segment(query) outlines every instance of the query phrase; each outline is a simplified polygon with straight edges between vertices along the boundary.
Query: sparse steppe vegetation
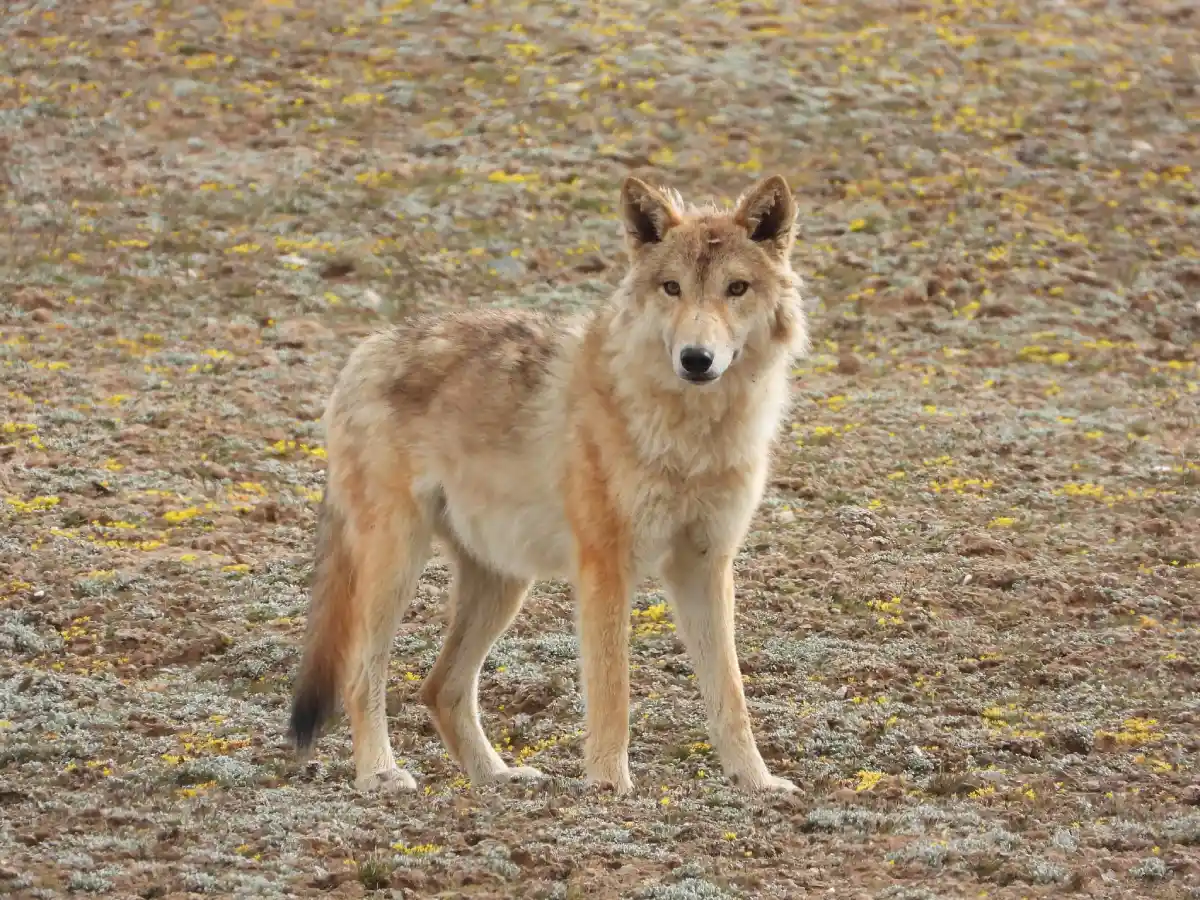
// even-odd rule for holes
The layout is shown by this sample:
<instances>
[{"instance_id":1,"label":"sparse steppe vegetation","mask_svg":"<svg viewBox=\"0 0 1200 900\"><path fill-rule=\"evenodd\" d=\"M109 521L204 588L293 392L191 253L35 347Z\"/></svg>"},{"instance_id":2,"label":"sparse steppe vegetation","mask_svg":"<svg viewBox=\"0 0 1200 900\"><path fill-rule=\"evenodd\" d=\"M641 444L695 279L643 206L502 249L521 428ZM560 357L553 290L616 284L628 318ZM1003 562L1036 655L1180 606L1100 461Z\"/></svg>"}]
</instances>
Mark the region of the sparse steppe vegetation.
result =
<instances>
[{"instance_id":1,"label":"sparse steppe vegetation","mask_svg":"<svg viewBox=\"0 0 1200 900\"><path fill-rule=\"evenodd\" d=\"M0 190L0 893L15 897L347 896L593 898L1194 898L1200 895L1200 526L1199 12L1188 2L1024 2L449 1L16 2L0 13ZM781 171L801 203L796 261L812 299L813 353L796 368L796 402L765 503L737 565L741 654L759 742L773 769L805 786L799 800L744 798L719 776L688 662L656 585L646 584L634 615L633 798L616 799L579 786L582 719L567 585L542 584L489 661L481 686L487 726L503 753L554 775L548 786L472 789L447 757L415 695L439 648L447 570L435 560L395 641L392 735L421 792L384 800L355 793L346 722L322 739L316 764L297 773L283 738L325 458L318 419L335 373L357 339L408 312L493 303L573 310L604 298L624 267L613 200L627 171L680 188L687 197L730 199L757 176Z\"/></svg>"}]
</instances>

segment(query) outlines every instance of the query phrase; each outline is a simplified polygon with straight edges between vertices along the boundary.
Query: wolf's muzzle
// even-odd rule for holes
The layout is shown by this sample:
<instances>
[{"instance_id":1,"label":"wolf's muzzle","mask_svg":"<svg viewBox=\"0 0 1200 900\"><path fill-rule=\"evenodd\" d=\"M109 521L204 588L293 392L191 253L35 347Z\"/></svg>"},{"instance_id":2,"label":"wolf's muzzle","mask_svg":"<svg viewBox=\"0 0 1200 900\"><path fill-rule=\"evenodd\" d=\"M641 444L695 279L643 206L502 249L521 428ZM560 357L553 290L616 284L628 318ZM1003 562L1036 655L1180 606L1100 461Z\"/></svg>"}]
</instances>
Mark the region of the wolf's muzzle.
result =
<instances>
[{"instance_id":1,"label":"wolf's muzzle","mask_svg":"<svg viewBox=\"0 0 1200 900\"><path fill-rule=\"evenodd\" d=\"M688 345L680 351L679 360L683 373L683 377L687 380L694 383L704 383L715 379L719 373L712 371L712 366L715 358L713 352L701 346Z\"/></svg>"}]
</instances>

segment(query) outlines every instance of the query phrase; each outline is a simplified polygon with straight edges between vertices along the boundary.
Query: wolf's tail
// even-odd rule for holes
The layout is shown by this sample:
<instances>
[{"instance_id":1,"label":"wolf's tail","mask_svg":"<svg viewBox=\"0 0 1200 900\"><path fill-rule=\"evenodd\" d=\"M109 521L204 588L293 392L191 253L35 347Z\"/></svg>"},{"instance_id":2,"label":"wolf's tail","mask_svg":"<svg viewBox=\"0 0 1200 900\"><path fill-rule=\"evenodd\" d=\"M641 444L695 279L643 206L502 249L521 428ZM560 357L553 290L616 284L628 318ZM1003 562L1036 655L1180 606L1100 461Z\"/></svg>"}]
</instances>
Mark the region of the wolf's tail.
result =
<instances>
[{"instance_id":1,"label":"wolf's tail","mask_svg":"<svg viewBox=\"0 0 1200 900\"><path fill-rule=\"evenodd\" d=\"M303 656L294 689L290 721L290 733L299 759L306 760L321 728L335 712L354 638L356 575L352 554L347 542L345 518L330 497L328 484L319 512L310 608Z\"/></svg>"}]
</instances>

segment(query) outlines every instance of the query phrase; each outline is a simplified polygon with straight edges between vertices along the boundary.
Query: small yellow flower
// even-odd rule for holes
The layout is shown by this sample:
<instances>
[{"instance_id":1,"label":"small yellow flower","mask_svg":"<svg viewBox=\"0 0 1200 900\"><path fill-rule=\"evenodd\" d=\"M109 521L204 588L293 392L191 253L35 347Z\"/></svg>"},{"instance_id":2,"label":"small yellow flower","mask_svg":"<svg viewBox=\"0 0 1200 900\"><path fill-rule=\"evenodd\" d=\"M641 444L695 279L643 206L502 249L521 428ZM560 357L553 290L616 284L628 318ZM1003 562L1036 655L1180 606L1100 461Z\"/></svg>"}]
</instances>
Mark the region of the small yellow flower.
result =
<instances>
[{"instance_id":1,"label":"small yellow flower","mask_svg":"<svg viewBox=\"0 0 1200 900\"><path fill-rule=\"evenodd\" d=\"M859 780L854 789L858 792L868 791L877 786L884 776L884 773L877 771L865 770L861 770L856 773Z\"/></svg>"}]
</instances>

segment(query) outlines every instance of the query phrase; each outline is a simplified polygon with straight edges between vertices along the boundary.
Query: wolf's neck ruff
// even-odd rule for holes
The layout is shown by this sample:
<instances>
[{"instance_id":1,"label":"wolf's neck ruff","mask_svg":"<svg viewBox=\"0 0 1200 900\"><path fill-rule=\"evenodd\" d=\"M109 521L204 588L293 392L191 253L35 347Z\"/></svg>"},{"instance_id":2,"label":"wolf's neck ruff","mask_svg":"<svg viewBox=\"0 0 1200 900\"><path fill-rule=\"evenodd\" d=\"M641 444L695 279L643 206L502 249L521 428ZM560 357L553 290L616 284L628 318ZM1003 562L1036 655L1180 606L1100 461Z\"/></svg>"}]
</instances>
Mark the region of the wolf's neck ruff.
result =
<instances>
[{"instance_id":1,"label":"wolf's neck ruff","mask_svg":"<svg viewBox=\"0 0 1200 900\"><path fill-rule=\"evenodd\" d=\"M579 357L581 365L599 364L613 400L612 415L622 424L639 455L646 463L660 466L685 478L746 465L747 460L758 458L777 433L790 399L791 353L768 341L748 343L723 376L712 384L697 386L684 383L671 369L660 337L641 335L622 322L622 317L611 308L598 311L589 327L600 332L603 352L598 359L587 359L586 352Z\"/></svg>"}]
</instances>

